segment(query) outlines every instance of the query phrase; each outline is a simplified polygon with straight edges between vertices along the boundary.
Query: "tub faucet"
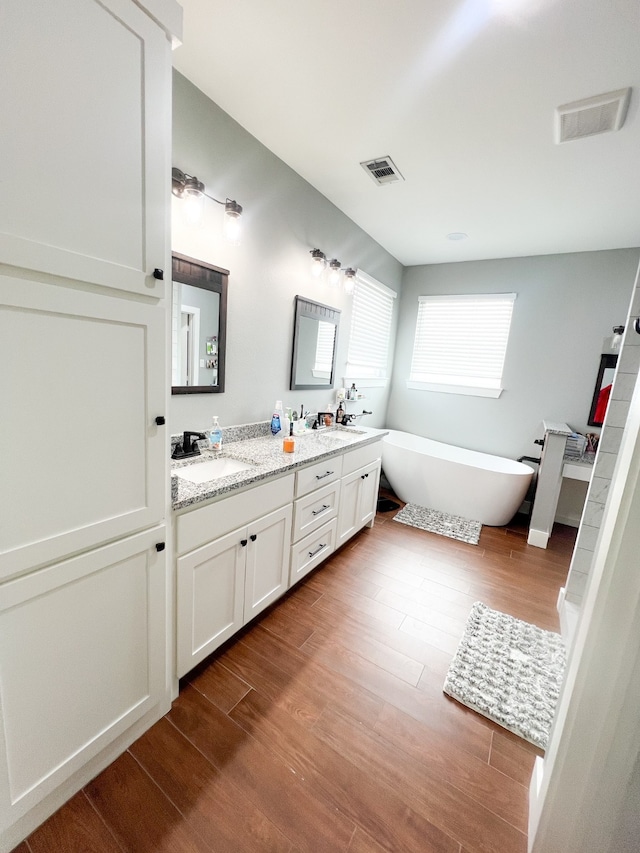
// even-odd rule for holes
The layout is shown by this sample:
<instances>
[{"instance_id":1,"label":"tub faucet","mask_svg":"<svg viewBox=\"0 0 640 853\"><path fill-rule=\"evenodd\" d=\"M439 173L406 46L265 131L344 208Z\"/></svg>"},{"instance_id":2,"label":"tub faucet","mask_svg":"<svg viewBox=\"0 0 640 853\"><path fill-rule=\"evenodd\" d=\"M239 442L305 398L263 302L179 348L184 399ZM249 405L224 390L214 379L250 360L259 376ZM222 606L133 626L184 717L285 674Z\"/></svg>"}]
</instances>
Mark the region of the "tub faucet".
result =
<instances>
[{"instance_id":1,"label":"tub faucet","mask_svg":"<svg viewBox=\"0 0 640 853\"><path fill-rule=\"evenodd\" d=\"M183 459L199 455L201 455L200 449L198 444L198 440L202 440L207 438L205 434L199 432L187 431L183 431L183 443L177 443L172 454L172 459ZM192 436L195 439L192 441Z\"/></svg>"}]
</instances>

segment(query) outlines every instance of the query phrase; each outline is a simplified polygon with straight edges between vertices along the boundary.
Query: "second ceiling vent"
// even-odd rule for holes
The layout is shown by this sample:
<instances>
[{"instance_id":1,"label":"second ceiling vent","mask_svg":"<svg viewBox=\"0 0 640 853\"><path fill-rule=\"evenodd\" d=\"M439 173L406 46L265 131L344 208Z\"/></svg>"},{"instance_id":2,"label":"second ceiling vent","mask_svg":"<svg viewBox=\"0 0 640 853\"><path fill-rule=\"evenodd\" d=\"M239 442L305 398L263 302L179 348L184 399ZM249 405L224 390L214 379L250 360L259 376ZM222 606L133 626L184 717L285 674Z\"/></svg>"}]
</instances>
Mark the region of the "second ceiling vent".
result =
<instances>
[{"instance_id":1,"label":"second ceiling vent","mask_svg":"<svg viewBox=\"0 0 640 853\"><path fill-rule=\"evenodd\" d=\"M626 88L566 104L556 109L556 143L562 143L602 133L619 130L623 125L627 112L630 97L631 89Z\"/></svg>"},{"instance_id":2,"label":"second ceiling vent","mask_svg":"<svg viewBox=\"0 0 640 853\"><path fill-rule=\"evenodd\" d=\"M403 176L393 162L389 156L366 161L359 163L371 177L377 185L384 185L404 180Z\"/></svg>"}]
</instances>

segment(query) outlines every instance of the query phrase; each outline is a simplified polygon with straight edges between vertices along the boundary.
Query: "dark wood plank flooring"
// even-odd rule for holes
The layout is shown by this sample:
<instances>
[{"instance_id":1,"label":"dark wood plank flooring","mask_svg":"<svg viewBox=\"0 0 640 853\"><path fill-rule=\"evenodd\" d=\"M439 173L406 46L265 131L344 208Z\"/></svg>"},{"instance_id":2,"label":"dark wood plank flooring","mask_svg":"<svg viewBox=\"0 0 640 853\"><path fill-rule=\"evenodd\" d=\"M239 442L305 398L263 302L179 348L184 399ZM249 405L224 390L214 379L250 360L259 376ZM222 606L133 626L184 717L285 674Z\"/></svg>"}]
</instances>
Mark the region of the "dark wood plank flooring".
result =
<instances>
[{"instance_id":1,"label":"dark wood plank flooring","mask_svg":"<svg viewBox=\"0 0 640 853\"><path fill-rule=\"evenodd\" d=\"M392 522L394 513L378 514L374 528L364 530L283 599L184 680L171 712L19 846L15 853L224 853L348 851L352 853L526 853L528 783L537 749L443 695L441 686L473 601L477 600L550 630L559 630L555 601L567 573L576 530L556 525L548 551L528 547L522 520L504 528L483 528L479 546L467 545Z\"/></svg>"}]
</instances>

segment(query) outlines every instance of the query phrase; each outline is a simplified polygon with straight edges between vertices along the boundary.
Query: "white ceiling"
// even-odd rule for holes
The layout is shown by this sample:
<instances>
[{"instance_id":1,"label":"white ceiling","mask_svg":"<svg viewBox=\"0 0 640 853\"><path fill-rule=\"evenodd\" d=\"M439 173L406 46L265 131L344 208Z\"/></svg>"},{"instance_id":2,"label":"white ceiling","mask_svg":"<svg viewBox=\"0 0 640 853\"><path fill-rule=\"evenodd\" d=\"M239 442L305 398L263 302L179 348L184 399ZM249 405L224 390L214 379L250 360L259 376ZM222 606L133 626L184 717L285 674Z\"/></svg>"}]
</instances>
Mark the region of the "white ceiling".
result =
<instances>
[{"instance_id":1,"label":"white ceiling","mask_svg":"<svg viewBox=\"0 0 640 853\"><path fill-rule=\"evenodd\" d=\"M174 53L174 66L245 128L338 207L404 265L640 246L640 3L636 0L180 0L184 8L184 41ZM559 145L554 144L554 110L559 105L629 86L633 87L626 123L621 130ZM362 170L361 161L387 155L393 159L406 181L380 187ZM468 239L454 243L445 236L451 232L467 232Z\"/></svg>"}]
</instances>

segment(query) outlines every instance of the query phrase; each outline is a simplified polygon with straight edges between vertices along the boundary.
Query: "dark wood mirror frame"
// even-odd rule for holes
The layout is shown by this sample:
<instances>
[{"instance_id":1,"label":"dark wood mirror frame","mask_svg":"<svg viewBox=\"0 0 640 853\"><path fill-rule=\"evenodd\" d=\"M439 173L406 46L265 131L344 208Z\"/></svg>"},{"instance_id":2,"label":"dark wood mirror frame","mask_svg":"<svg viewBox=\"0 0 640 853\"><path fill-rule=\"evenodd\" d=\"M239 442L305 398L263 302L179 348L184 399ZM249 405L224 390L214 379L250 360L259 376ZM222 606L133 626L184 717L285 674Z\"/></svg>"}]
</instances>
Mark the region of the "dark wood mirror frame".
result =
<instances>
[{"instance_id":1,"label":"dark wood mirror frame","mask_svg":"<svg viewBox=\"0 0 640 853\"><path fill-rule=\"evenodd\" d=\"M618 354L601 354L600 363L588 420L588 425L593 426L602 426L608 404L609 398L610 387L613 381L613 372L607 373L607 371L615 371L618 358Z\"/></svg>"},{"instance_id":2,"label":"dark wood mirror frame","mask_svg":"<svg viewBox=\"0 0 640 853\"><path fill-rule=\"evenodd\" d=\"M218 382L214 385L171 386L171 394L222 393L225 389L226 338L227 294L229 270L224 269L184 255L172 253L172 280L219 294L219 319L217 335Z\"/></svg>"}]
</instances>

